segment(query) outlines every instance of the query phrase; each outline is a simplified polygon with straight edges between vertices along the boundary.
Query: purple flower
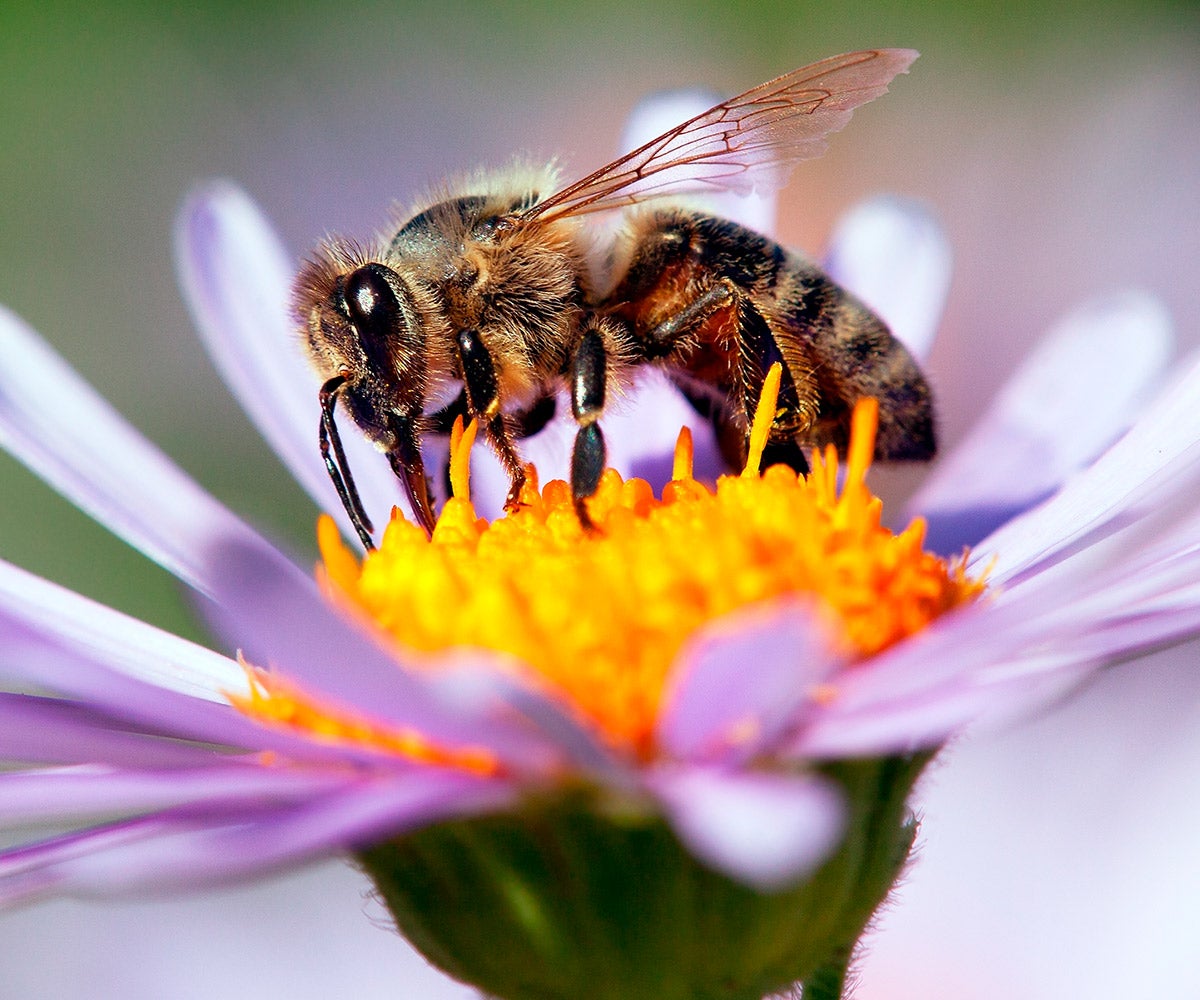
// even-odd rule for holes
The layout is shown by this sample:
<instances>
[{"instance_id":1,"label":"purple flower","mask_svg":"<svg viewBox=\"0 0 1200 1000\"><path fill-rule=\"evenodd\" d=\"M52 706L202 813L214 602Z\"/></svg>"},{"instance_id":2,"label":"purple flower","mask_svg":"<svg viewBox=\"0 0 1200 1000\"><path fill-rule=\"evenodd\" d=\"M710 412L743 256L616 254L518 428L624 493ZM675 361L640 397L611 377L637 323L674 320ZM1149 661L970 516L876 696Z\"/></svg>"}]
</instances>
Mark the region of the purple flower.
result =
<instances>
[{"instance_id":1,"label":"purple flower","mask_svg":"<svg viewBox=\"0 0 1200 1000\"><path fill-rule=\"evenodd\" d=\"M696 858L742 882L771 891L814 872L834 852L853 810L826 765L933 751L968 723L1028 712L1105 664L1200 632L1200 524L1192 498L1200 468L1200 364L1185 364L1163 391L1154 391L1169 349L1169 324L1153 300L1130 294L1093 303L1068 317L1017 375L967 441L946 456L911 503L942 553L974 546L969 567L988 574L991 595L846 670L809 607L788 601L734 616L696 637L673 666L673 695L657 726L660 757L647 763L616 752L550 696L516 678L487 653L462 653L451 668L429 675L329 604L318 585L247 524L214 500L129 426L15 316L0 312L0 442L69 498L193 589L229 656L184 642L7 565L0 565L0 661L12 693L0 695L0 757L15 764L0 776L0 811L12 832L40 826L68 831L0 851L0 902L8 904L56 893L101 894L219 883L289 867L313 857L372 848L407 832L471 816L519 812L528 795L569 779L652 804ZM316 384L300 357L286 313L292 266L267 224L241 192L219 183L196 193L184 210L177 237L183 286L213 358L265 437L320 507L343 516L315 446ZM946 287L948 255L936 226L912 205L879 200L848 217L828 258L832 274L878 309L919 355L928 348ZM267 666L332 706L445 746L480 749L501 766L477 771L390 753L369 743L322 739L294 728L263 725L232 707L253 693L238 657ZM637 469L661 453L659 434L683 420L677 400L653 383L641 395L637 436L616 415L610 432L618 465ZM386 510L401 497L386 462L348 434L347 446L367 510ZM529 451L548 465L563 455L561 427L552 427ZM726 737L734 728L751 734L733 746Z\"/></svg>"}]
</instances>

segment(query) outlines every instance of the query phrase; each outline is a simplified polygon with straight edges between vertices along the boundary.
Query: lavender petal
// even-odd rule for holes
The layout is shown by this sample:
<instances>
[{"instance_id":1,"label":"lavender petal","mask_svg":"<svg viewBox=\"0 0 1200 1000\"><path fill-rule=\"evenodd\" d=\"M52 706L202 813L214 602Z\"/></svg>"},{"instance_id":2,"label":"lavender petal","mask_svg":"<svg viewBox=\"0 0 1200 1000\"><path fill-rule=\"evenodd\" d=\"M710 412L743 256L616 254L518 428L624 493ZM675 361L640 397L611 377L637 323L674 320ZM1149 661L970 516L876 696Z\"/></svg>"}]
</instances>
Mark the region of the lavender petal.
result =
<instances>
[{"instance_id":1,"label":"lavender petal","mask_svg":"<svg viewBox=\"0 0 1200 1000\"><path fill-rule=\"evenodd\" d=\"M99 714L85 706L69 700L0 692L0 759L9 762L48 764L92 763L128 767L201 767L210 765L222 755L214 746L185 742L177 738L164 738L129 728L113 718Z\"/></svg>"},{"instance_id":2,"label":"lavender petal","mask_svg":"<svg viewBox=\"0 0 1200 1000\"><path fill-rule=\"evenodd\" d=\"M243 191L227 181L215 181L196 189L185 203L176 225L176 256L181 286L198 329L216 367L262 435L316 503L342 520L348 538L356 538L324 467L318 448L318 378L301 354L299 331L290 314L289 301L295 268L261 211ZM380 455L356 430L344 434L344 442L366 510L382 519L401 498L396 481Z\"/></svg>"},{"instance_id":3,"label":"lavender petal","mask_svg":"<svg viewBox=\"0 0 1200 1000\"><path fill-rule=\"evenodd\" d=\"M1086 466L1140 414L1165 371L1172 340L1170 319L1158 301L1144 294L1126 293L1098 299L1076 310L1060 322L1008 382L985 415L953 452L941 461L908 506L909 517L923 513L929 522L928 544L936 551L951 553L980 541L988 532L1052 494L1070 476Z\"/></svg>"},{"instance_id":4,"label":"lavender petal","mask_svg":"<svg viewBox=\"0 0 1200 1000\"><path fill-rule=\"evenodd\" d=\"M384 638L369 634L365 623L352 621L335 611L311 582L261 560L256 552L242 548L236 539L213 553L212 563L222 568L215 585L217 602L204 608L217 632L241 646L251 663L278 668L282 675L311 693L323 693L335 704L351 706L368 717L415 728L428 738L451 744L489 747L514 767L546 768L559 755L556 747L504 704L482 703L476 687L462 704L453 699L453 684L440 688L406 665L394 649L384 649ZM489 671L489 657L479 657L478 670Z\"/></svg>"},{"instance_id":5,"label":"lavender petal","mask_svg":"<svg viewBox=\"0 0 1200 1000\"><path fill-rule=\"evenodd\" d=\"M80 821L116 815L186 808L192 817L211 810L222 814L243 808L261 809L275 805L302 802L345 785L346 779L331 770L301 769L273 769L251 761L239 762L229 758L223 763L217 758L209 766L181 769L129 770L96 765L0 773L0 825L13 826Z\"/></svg>"},{"instance_id":6,"label":"lavender petal","mask_svg":"<svg viewBox=\"0 0 1200 1000\"><path fill-rule=\"evenodd\" d=\"M967 723L1009 721L1057 698L1102 665L1200 634L1200 517L1194 515L1164 536L1153 523L1108 539L1079 556L1067 559L993 598L990 603L965 610L935 623L929 630L845 673L834 683L835 697L811 708L791 749L801 758L904 751L937 745ZM1190 491L1181 504L1192 503Z\"/></svg>"},{"instance_id":7,"label":"lavender petal","mask_svg":"<svg viewBox=\"0 0 1200 1000\"><path fill-rule=\"evenodd\" d=\"M1107 535L1154 513L1168 496L1184 496L1200 474L1200 373L1200 354L1186 364L1180 377L1148 406L1128 433L1087 469L1075 476L1054 497L996 530L976 548L971 561L973 568L991 564L993 581L1011 587L1057 561L1090 546Z\"/></svg>"},{"instance_id":8,"label":"lavender petal","mask_svg":"<svg viewBox=\"0 0 1200 1000\"><path fill-rule=\"evenodd\" d=\"M839 666L826 632L810 605L790 602L723 619L718 626L695 638L679 657L675 677L660 718L658 736L663 751L674 758L727 764L742 762L769 750L792 722L807 691Z\"/></svg>"},{"instance_id":9,"label":"lavender petal","mask_svg":"<svg viewBox=\"0 0 1200 1000\"><path fill-rule=\"evenodd\" d=\"M268 557L271 547L246 524L211 497L121 417L18 317L0 308L0 445L110 530L194 588L205 593L209 581L203 556L212 536L234 537Z\"/></svg>"},{"instance_id":10,"label":"lavender petal","mask_svg":"<svg viewBox=\"0 0 1200 1000\"><path fill-rule=\"evenodd\" d=\"M264 728L231 708L227 694L248 694L247 675L236 662L136 620L0 561L0 676L12 684L53 692L77 704L79 711L133 731L236 748L274 750L295 759L377 760L383 751L324 743L278 728Z\"/></svg>"},{"instance_id":11,"label":"lavender petal","mask_svg":"<svg viewBox=\"0 0 1200 1000\"><path fill-rule=\"evenodd\" d=\"M103 660L117 671L156 686L205 700L227 702L224 692L249 693L245 672L237 663L217 653L139 621L0 560L0 620L20 622L44 636L51 637L64 646Z\"/></svg>"},{"instance_id":12,"label":"lavender petal","mask_svg":"<svg viewBox=\"0 0 1200 1000\"><path fill-rule=\"evenodd\" d=\"M510 787L447 771L430 771L392 780L359 781L292 807L269 809L233 808L220 824L214 815L195 820L184 813L155 815L0 852L0 906L11 905L54 892L81 895L108 895L127 892L163 891L227 883L255 875L261 875L313 858L343 852L433 821L502 808L513 800Z\"/></svg>"}]
</instances>

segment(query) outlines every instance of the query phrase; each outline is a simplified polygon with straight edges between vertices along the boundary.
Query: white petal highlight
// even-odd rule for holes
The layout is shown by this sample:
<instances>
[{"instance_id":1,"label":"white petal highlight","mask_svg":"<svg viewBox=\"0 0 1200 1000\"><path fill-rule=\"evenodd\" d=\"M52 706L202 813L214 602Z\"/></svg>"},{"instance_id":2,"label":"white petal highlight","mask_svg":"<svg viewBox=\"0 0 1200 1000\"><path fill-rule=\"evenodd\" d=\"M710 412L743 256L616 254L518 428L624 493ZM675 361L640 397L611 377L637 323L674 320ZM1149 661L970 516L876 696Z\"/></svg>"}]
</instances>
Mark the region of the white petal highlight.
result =
<instances>
[{"instance_id":1,"label":"white petal highlight","mask_svg":"<svg viewBox=\"0 0 1200 1000\"><path fill-rule=\"evenodd\" d=\"M880 197L862 203L841 218L832 235L825 265L830 275L882 317L895 334L918 360L928 357L943 312L949 288L952 266L950 243L933 215L917 202L893 197Z\"/></svg>"},{"instance_id":2,"label":"white petal highlight","mask_svg":"<svg viewBox=\"0 0 1200 1000\"><path fill-rule=\"evenodd\" d=\"M696 857L730 877L767 892L795 882L818 865L836 847L843 823L844 807L839 795L831 785L813 776L788 776L751 772L735 772L698 768L683 768L649 774L648 783L660 799L676 832Z\"/></svg>"}]
</instances>

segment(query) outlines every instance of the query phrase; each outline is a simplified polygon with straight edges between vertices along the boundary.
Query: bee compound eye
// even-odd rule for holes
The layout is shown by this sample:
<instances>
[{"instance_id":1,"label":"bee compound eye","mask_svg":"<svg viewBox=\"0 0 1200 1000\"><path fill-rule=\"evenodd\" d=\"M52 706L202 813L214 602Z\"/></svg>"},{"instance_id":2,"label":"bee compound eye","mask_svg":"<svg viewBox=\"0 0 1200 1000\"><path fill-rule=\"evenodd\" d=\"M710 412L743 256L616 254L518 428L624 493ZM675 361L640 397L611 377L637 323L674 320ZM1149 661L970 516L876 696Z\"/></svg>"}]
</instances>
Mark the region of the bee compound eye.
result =
<instances>
[{"instance_id":1,"label":"bee compound eye","mask_svg":"<svg viewBox=\"0 0 1200 1000\"><path fill-rule=\"evenodd\" d=\"M390 325L399 311L399 306L391 286L383 273L383 268L376 264L369 264L354 270L345 280L344 295L348 316L361 333L377 331Z\"/></svg>"}]
</instances>

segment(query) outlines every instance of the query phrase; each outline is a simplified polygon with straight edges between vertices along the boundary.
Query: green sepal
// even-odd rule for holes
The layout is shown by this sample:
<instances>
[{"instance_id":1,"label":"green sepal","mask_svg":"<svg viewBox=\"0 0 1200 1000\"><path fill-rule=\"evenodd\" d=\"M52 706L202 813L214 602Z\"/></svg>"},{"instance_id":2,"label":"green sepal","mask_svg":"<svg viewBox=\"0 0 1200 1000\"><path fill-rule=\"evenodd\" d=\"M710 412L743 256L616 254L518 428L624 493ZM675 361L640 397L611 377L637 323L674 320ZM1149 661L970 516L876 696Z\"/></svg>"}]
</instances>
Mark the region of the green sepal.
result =
<instances>
[{"instance_id":1,"label":"green sepal","mask_svg":"<svg viewBox=\"0 0 1200 1000\"><path fill-rule=\"evenodd\" d=\"M691 856L650 803L583 787L528 796L514 811L436 824L357 854L403 933L432 964L487 995L505 1000L756 1000L814 977L823 983L844 972L855 943L902 868L916 831L904 802L928 756L836 762L820 770L843 788L849 812L845 834L836 851L807 878L778 892L762 893L714 872Z\"/></svg>"}]
</instances>

